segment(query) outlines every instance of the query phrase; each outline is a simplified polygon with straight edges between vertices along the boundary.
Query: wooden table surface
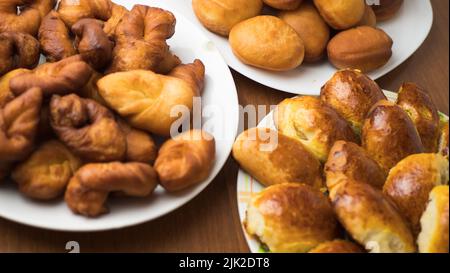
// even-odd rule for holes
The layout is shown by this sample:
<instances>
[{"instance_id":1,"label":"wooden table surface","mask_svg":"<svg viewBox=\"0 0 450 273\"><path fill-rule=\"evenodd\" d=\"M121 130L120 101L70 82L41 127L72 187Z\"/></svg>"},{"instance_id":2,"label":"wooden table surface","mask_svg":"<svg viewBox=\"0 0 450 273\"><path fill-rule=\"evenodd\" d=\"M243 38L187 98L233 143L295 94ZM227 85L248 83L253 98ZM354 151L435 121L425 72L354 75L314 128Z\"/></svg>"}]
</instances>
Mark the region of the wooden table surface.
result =
<instances>
[{"instance_id":1,"label":"wooden table surface","mask_svg":"<svg viewBox=\"0 0 450 273\"><path fill-rule=\"evenodd\" d=\"M151 222L134 227L116 231L92 233L65 233L42 230L25 226L0 219L0 252L65 252L65 246L68 241L78 241L82 252L247 252L248 248L245 241L238 216L236 198L236 179L238 167L231 157L219 175L208 188L188 204L166 216ZM388 75L378 81L381 87L388 90L397 90L403 81L412 81L418 83L426 88L441 111L448 114L449 110L449 0L432 0L435 17L434 25L429 36L421 48L406 62ZM275 105L283 99L294 95L279 92L263 86L233 71L234 78L238 88L240 103L244 105Z\"/></svg>"}]
</instances>

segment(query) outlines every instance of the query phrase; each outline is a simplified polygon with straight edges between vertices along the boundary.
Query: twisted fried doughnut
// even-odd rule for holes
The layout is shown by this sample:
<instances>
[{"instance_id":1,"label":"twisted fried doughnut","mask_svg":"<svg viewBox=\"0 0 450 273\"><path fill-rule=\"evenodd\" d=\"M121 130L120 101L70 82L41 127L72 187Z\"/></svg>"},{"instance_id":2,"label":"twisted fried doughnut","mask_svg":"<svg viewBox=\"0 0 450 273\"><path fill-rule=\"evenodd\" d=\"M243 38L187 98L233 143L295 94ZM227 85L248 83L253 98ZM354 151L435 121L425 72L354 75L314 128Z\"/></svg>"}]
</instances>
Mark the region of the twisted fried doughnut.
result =
<instances>
[{"instance_id":1,"label":"twisted fried doughnut","mask_svg":"<svg viewBox=\"0 0 450 273\"><path fill-rule=\"evenodd\" d=\"M17 69L12 71L11 71L3 76L0 76L0 108L4 106L7 103L14 99L14 95L10 89L10 80L16 76L24 73L30 71L26 69Z\"/></svg>"},{"instance_id":2,"label":"twisted fried doughnut","mask_svg":"<svg viewBox=\"0 0 450 273\"><path fill-rule=\"evenodd\" d=\"M61 97L56 95L52 97L50 104L51 120L51 125L60 140L85 161L92 162L101 162L120 161L125 158L127 144L125 135L115 120L114 115L105 107L92 100L81 98L74 94Z\"/></svg>"},{"instance_id":3,"label":"twisted fried doughnut","mask_svg":"<svg viewBox=\"0 0 450 273\"><path fill-rule=\"evenodd\" d=\"M126 134L127 145L126 162L133 162L152 163L155 161L157 154L157 148L155 143L151 136L147 133L143 131L132 128L129 124L119 118L118 123L124 133Z\"/></svg>"},{"instance_id":4,"label":"twisted fried doughnut","mask_svg":"<svg viewBox=\"0 0 450 273\"><path fill-rule=\"evenodd\" d=\"M193 130L182 134L164 143L159 152L155 165L155 169L159 177L161 185L167 190L172 192L181 190L203 181L208 177L214 165L215 151L215 141L213 136L201 130Z\"/></svg>"},{"instance_id":5,"label":"twisted fried doughnut","mask_svg":"<svg viewBox=\"0 0 450 273\"><path fill-rule=\"evenodd\" d=\"M27 33L33 36L36 36L42 20L56 5L56 0L0 0L0 33L6 31Z\"/></svg>"},{"instance_id":6,"label":"twisted fried doughnut","mask_svg":"<svg viewBox=\"0 0 450 273\"><path fill-rule=\"evenodd\" d=\"M108 37L103 30L103 26L104 24L100 21L93 19L82 19L72 26L72 31L77 37L77 48L84 61L90 64L94 69L99 70L103 68L110 63L112 56L112 52L114 44Z\"/></svg>"},{"instance_id":7,"label":"twisted fried doughnut","mask_svg":"<svg viewBox=\"0 0 450 273\"><path fill-rule=\"evenodd\" d=\"M22 33L12 32L5 32L0 34L0 76L1 76L17 68L27 68L32 69L38 64L40 55L39 50L39 42L35 38L30 35Z\"/></svg>"},{"instance_id":8,"label":"twisted fried doughnut","mask_svg":"<svg viewBox=\"0 0 450 273\"><path fill-rule=\"evenodd\" d=\"M48 62L56 62L69 57L77 54L76 50L73 43L70 31L61 19L59 14L53 10L44 18L40 27L38 36L41 47L43 53L46 57Z\"/></svg>"},{"instance_id":9,"label":"twisted fried doughnut","mask_svg":"<svg viewBox=\"0 0 450 273\"><path fill-rule=\"evenodd\" d=\"M171 12L160 9L141 5L135 5L131 11L123 17L121 21L116 27L115 36L116 44L113 54L113 60L111 66L108 71L109 73L142 69L156 71L158 67L167 55L169 51L169 47L166 42L175 32L176 19Z\"/></svg>"},{"instance_id":10,"label":"twisted fried doughnut","mask_svg":"<svg viewBox=\"0 0 450 273\"><path fill-rule=\"evenodd\" d=\"M46 63L38 67L34 70L17 76L10 80L10 87L12 92L17 95L22 93L30 88L35 87L41 88L45 96L49 97L54 94L62 95L77 92L87 84L92 75L92 68L86 63L82 59L81 55L76 55L55 63Z\"/></svg>"},{"instance_id":11,"label":"twisted fried doughnut","mask_svg":"<svg viewBox=\"0 0 450 273\"><path fill-rule=\"evenodd\" d=\"M69 208L75 213L90 217L95 217L107 212L109 210L104 206L110 192L119 192L128 196L141 197L145 197L151 194L157 186L157 175L153 168L149 165L141 163L126 163L112 162L114 163L94 164L90 164L86 165L77 171L70 181L65 196L65 200Z\"/></svg>"},{"instance_id":12,"label":"twisted fried doughnut","mask_svg":"<svg viewBox=\"0 0 450 273\"><path fill-rule=\"evenodd\" d=\"M0 162L13 162L25 159L32 151L34 147L34 142L37 131L40 118L40 113L42 102L42 91L38 88L32 88L20 96L7 103L4 107L0 109Z\"/></svg>"}]
</instances>

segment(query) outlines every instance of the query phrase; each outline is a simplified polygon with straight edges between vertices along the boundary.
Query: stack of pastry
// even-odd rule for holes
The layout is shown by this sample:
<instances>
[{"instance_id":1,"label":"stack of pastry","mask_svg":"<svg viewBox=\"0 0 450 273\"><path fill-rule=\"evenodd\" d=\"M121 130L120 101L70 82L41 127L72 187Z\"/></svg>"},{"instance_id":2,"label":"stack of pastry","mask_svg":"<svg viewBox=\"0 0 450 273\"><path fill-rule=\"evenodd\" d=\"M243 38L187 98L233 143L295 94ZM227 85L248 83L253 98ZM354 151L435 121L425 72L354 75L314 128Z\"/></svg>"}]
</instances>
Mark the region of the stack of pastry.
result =
<instances>
[{"instance_id":1,"label":"stack of pastry","mask_svg":"<svg viewBox=\"0 0 450 273\"><path fill-rule=\"evenodd\" d=\"M241 167L267 188L253 195L247 209L245 224L246 231L273 252L353 253L366 251L377 252L449 252L449 202L448 121L441 118L435 106L425 91L414 83L405 83L400 87L397 102L390 102L376 83L358 70L343 70L338 72L323 86L320 97L297 97L285 100L278 105L274 113L274 120L277 131L266 128L253 128L246 131L237 138L233 148L233 155Z\"/></svg>"},{"instance_id":2,"label":"stack of pastry","mask_svg":"<svg viewBox=\"0 0 450 273\"><path fill-rule=\"evenodd\" d=\"M384 21L393 18L401 7L404 0L388 0L380 1L379 5L370 6L363 0L203 0L192 0L193 9L200 22L209 30L219 35L228 37L230 45L236 57L246 64L270 71L287 71L299 67L303 62L314 63L321 60L327 55L330 62L339 69L350 68L368 72L379 68L386 64L391 57L393 41L384 31L376 27L377 21Z\"/></svg>"},{"instance_id":3,"label":"stack of pastry","mask_svg":"<svg viewBox=\"0 0 450 273\"><path fill-rule=\"evenodd\" d=\"M57 4L55 0L10 1L0 0L0 14L5 20L0 21L0 182L10 178L27 197L43 201L52 200L64 196L68 207L75 213L93 218L107 212L107 199L112 194L140 197L149 196L159 184L168 191L180 191L203 181L210 175L215 160L215 142L212 136L201 130L192 130L171 138L179 129L177 125L189 116L171 116L172 107L181 105L192 112L193 98L202 95L206 69L200 59L185 65L171 52L166 40L174 35L176 20L170 11L138 4L129 10L108 0L62 0ZM159 151L153 135L161 136L165 141ZM48 61L37 67L41 51Z\"/></svg>"}]
</instances>

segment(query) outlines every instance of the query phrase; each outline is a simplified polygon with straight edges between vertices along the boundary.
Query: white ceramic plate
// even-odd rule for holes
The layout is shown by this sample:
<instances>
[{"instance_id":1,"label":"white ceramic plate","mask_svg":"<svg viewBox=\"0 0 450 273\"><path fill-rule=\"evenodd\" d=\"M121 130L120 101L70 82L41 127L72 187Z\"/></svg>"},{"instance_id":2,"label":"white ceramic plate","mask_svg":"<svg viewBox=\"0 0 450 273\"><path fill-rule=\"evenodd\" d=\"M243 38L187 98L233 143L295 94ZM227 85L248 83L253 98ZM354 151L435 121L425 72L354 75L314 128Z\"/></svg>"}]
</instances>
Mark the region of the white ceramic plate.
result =
<instances>
[{"instance_id":1,"label":"white ceramic plate","mask_svg":"<svg viewBox=\"0 0 450 273\"><path fill-rule=\"evenodd\" d=\"M109 200L110 213L96 219L90 219L75 215L69 210L63 200L47 203L35 202L22 196L12 182L0 184L0 217L31 226L48 229L66 231L94 231L116 229L138 224L157 218L174 210L185 204L201 192L213 179L218 173L228 158L237 131L239 115L237 94L233 79L228 67L215 47L204 34L180 14L175 13L177 20L176 34L169 42L172 50L185 62L191 62L196 58L202 59L206 67L206 85L203 100L204 107L213 106L217 109L226 110L226 115L209 111L209 116L204 118L205 130L215 135L217 155L215 166L209 178L201 184L182 192L175 194L169 194L159 187L151 197L144 199L134 199L130 198ZM162 1L137 1L123 0L118 2L129 8L137 2L169 9Z\"/></svg>"},{"instance_id":2,"label":"white ceramic plate","mask_svg":"<svg viewBox=\"0 0 450 273\"><path fill-rule=\"evenodd\" d=\"M240 73L253 80L275 89L296 94L314 95L318 95L321 85L329 79L333 75L336 70L333 66L326 61L317 64L309 65L305 64L293 71L279 73L266 71L246 65L238 60L232 52L227 39L208 31L197 19L191 7L191 0L166 0L168 4L172 5L187 17L192 22L200 28L202 28L210 40L214 42L224 57L229 66ZM418 49L428 35L432 25L433 19L433 12L431 4L429 0L407 0L395 18L386 22L377 25L387 32L394 39L393 55L389 62L383 67L368 74L373 79L377 79L391 71L402 63Z\"/></svg>"},{"instance_id":3,"label":"white ceramic plate","mask_svg":"<svg viewBox=\"0 0 450 273\"><path fill-rule=\"evenodd\" d=\"M247 209L247 205L252 195L257 193L263 190L264 186L240 168L237 178L237 197L238 207L240 219L242 224L245 219L245 214ZM260 243L248 234L245 229L242 225L243 231L247 242L251 252L256 253L265 252ZM273 119L273 112L270 112L258 125L258 127L263 128L268 128L276 130L276 128ZM390 101L395 101L397 98L397 94L393 92L387 91L383 91ZM441 118L442 117L448 120L448 117L441 114Z\"/></svg>"}]
</instances>

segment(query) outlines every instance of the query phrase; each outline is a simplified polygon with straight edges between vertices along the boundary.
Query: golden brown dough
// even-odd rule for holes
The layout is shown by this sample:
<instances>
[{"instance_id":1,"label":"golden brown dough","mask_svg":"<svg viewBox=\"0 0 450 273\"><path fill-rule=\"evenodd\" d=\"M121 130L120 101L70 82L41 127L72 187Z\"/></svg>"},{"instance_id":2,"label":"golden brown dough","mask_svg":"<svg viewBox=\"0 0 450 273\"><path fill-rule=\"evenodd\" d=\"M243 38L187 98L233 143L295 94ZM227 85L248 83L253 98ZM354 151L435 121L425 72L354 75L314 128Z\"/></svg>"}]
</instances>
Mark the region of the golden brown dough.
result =
<instances>
[{"instance_id":1,"label":"golden brown dough","mask_svg":"<svg viewBox=\"0 0 450 273\"><path fill-rule=\"evenodd\" d=\"M365 183L355 182L348 180L335 186L330 193L330 197L335 211L339 220L349 234L369 251L373 253L411 253L416 251L415 241L407 223L397 211L394 205L384 196L382 192Z\"/></svg>"},{"instance_id":2,"label":"golden brown dough","mask_svg":"<svg viewBox=\"0 0 450 273\"><path fill-rule=\"evenodd\" d=\"M398 95L397 103L409 116L414 123L420 136L426 152L431 153L435 153L438 148L440 129L440 117L436 106L433 102L431 98L424 89L413 83L404 83L399 90Z\"/></svg>"},{"instance_id":3,"label":"golden brown dough","mask_svg":"<svg viewBox=\"0 0 450 273\"><path fill-rule=\"evenodd\" d=\"M8 31L19 33L20 32L29 34L33 36L37 35L39 27L43 18L56 6L56 0L0 0L0 33Z\"/></svg>"},{"instance_id":4,"label":"golden brown dough","mask_svg":"<svg viewBox=\"0 0 450 273\"><path fill-rule=\"evenodd\" d=\"M15 97L10 88L10 80L16 76L29 71L28 69L17 69L12 71L11 71L6 74L2 76L0 76L0 108L10 101Z\"/></svg>"},{"instance_id":5,"label":"golden brown dough","mask_svg":"<svg viewBox=\"0 0 450 273\"><path fill-rule=\"evenodd\" d=\"M51 119L51 125L60 140L76 154L86 161L91 162L107 162L124 160L127 147L126 136L117 123L112 113L105 107L89 99L83 99L74 94L62 97L55 95L52 98L50 103Z\"/></svg>"},{"instance_id":6,"label":"golden brown dough","mask_svg":"<svg viewBox=\"0 0 450 273\"><path fill-rule=\"evenodd\" d=\"M158 182L156 173L153 168L149 165L141 163L124 163L114 162L112 163L106 163L88 164L79 169L71 179L65 194L65 200L68 206L74 213L89 217L96 217L108 212L108 210L105 204L110 193L117 192L127 196L138 197L145 197L150 195L156 187Z\"/></svg>"},{"instance_id":7,"label":"golden brown dough","mask_svg":"<svg viewBox=\"0 0 450 273\"><path fill-rule=\"evenodd\" d=\"M80 91L80 96L86 98L91 99L104 106L107 106L106 102L100 94L98 88L97 83L100 79L104 77L104 75L94 70L90 79L87 83Z\"/></svg>"},{"instance_id":8,"label":"golden brown dough","mask_svg":"<svg viewBox=\"0 0 450 273\"><path fill-rule=\"evenodd\" d=\"M242 133L237 139L233 146L233 156L243 169L261 183L266 186L283 183L303 183L318 188L323 187L323 180L321 174L321 166L319 161L297 140L283 135L273 130L262 128L253 128Z\"/></svg>"},{"instance_id":9,"label":"golden brown dough","mask_svg":"<svg viewBox=\"0 0 450 273\"><path fill-rule=\"evenodd\" d=\"M365 11L364 15L361 20L357 25L359 26L363 26L363 25L367 26L376 27L377 22L377 18L372 6L366 5Z\"/></svg>"},{"instance_id":10,"label":"golden brown dough","mask_svg":"<svg viewBox=\"0 0 450 273\"><path fill-rule=\"evenodd\" d=\"M108 37L104 31L102 22L94 19L81 19L72 26L72 31L77 37L76 47L83 60L89 64L96 70L100 70L106 67L111 61L114 44Z\"/></svg>"},{"instance_id":11,"label":"golden brown dough","mask_svg":"<svg viewBox=\"0 0 450 273\"><path fill-rule=\"evenodd\" d=\"M323 193L318 190L306 185L294 183L283 183L285 184L274 185L267 188L252 197L247 210L244 225L248 233L255 237L269 248L271 252L297 252L304 253L309 251L321 243L334 239L337 235L337 223L330 203Z\"/></svg>"},{"instance_id":12,"label":"golden brown dough","mask_svg":"<svg viewBox=\"0 0 450 273\"><path fill-rule=\"evenodd\" d=\"M128 162L140 162L149 164L154 162L157 156L158 151L155 143L151 136L147 133L143 131L135 129L122 120L118 120L119 125L126 136L127 146L126 158L124 159Z\"/></svg>"},{"instance_id":13,"label":"golden brown dough","mask_svg":"<svg viewBox=\"0 0 450 273\"><path fill-rule=\"evenodd\" d=\"M42 102L42 91L38 88L33 88L12 100L0 109L0 162L13 162L23 160L33 151L35 139L38 128L40 113Z\"/></svg>"},{"instance_id":14,"label":"golden brown dough","mask_svg":"<svg viewBox=\"0 0 450 273\"><path fill-rule=\"evenodd\" d=\"M376 15L378 21L384 21L388 20L392 18L396 15L403 4L404 0L380 0L378 5L374 5L372 6Z\"/></svg>"},{"instance_id":15,"label":"golden brown dough","mask_svg":"<svg viewBox=\"0 0 450 273\"><path fill-rule=\"evenodd\" d=\"M115 44L112 63L108 70L108 73L137 70L141 69L155 71L169 51L169 47L165 41L174 35L176 20L172 13L162 9L139 5L135 5L131 11L125 15L116 27L115 36Z\"/></svg>"},{"instance_id":16,"label":"golden brown dough","mask_svg":"<svg viewBox=\"0 0 450 273\"><path fill-rule=\"evenodd\" d=\"M15 69L20 68L26 68L30 69L34 68L38 64L40 55L39 50L39 42L32 36L28 34L21 33L15 32L0 32L0 77L9 72Z\"/></svg>"},{"instance_id":17,"label":"golden brown dough","mask_svg":"<svg viewBox=\"0 0 450 273\"><path fill-rule=\"evenodd\" d=\"M294 10L298 8L302 4L303 0L263 0L265 4L273 8L281 10Z\"/></svg>"},{"instance_id":18,"label":"golden brown dough","mask_svg":"<svg viewBox=\"0 0 450 273\"><path fill-rule=\"evenodd\" d=\"M330 30L327 24L322 18L315 7L310 2L305 2L298 9L291 11L286 11L280 12L278 16L296 31L304 42L305 50L305 54L304 58L305 62L315 62L321 59L324 55L330 36Z\"/></svg>"},{"instance_id":19,"label":"golden brown dough","mask_svg":"<svg viewBox=\"0 0 450 273\"><path fill-rule=\"evenodd\" d=\"M171 116L171 112L177 109L191 111L193 106L193 99L197 94L201 94L201 90L203 86L205 69L202 61L196 60L193 64L182 65L178 67L167 76L163 75L159 75L149 71L140 70L110 74L99 80L97 84L101 95L110 107L120 114L124 118L134 127L145 130L152 133L169 137L171 130L175 131L179 128L171 128L174 123L181 118L190 118L186 115L178 117Z\"/></svg>"},{"instance_id":20,"label":"golden brown dough","mask_svg":"<svg viewBox=\"0 0 450 273\"><path fill-rule=\"evenodd\" d=\"M443 156L436 154L416 154L408 157L399 162L390 172L385 185L382 191L394 201L403 217L410 223L413 233L417 236L420 231L420 219L426 207L430 193L435 186L448 184L449 180L449 162Z\"/></svg>"},{"instance_id":21,"label":"golden brown dough","mask_svg":"<svg viewBox=\"0 0 450 273\"><path fill-rule=\"evenodd\" d=\"M192 6L195 13L200 22L209 30L217 34L224 36L228 36L230 31L236 24L245 20L259 15L263 6L262 0L248 0L244 1L240 0L192 0Z\"/></svg>"},{"instance_id":22,"label":"golden brown dough","mask_svg":"<svg viewBox=\"0 0 450 273\"><path fill-rule=\"evenodd\" d=\"M356 25L360 22L362 17L364 16L365 10L366 5L364 0L314 0L314 3L322 16L329 25L334 28L340 30L347 29Z\"/></svg>"},{"instance_id":23,"label":"golden brown dough","mask_svg":"<svg viewBox=\"0 0 450 273\"><path fill-rule=\"evenodd\" d=\"M340 240L333 240L335 241L331 241L323 243L319 245L315 248L308 252L311 253L323 254L342 253L364 253L365 251L358 245L354 243L348 241Z\"/></svg>"},{"instance_id":24,"label":"golden brown dough","mask_svg":"<svg viewBox=\"0 0 450 273\"><path fill-rule=\"evenodd\" d=\"M356 134L360 135L364 121L369 111L378 101L387 99L378 84L360 71L356 70L347 69L336 72L330 80L322 87L320 96L321 100L330 106L349 122Z\"/></svg>"},{"instance_id":25,"label":"golden brown dough","mask_svg":"<svg viewBox=\"0 0 450 273\"><path fill-rule=\"evenodd\" d=\"M19 185L19 189L25 196L40 200L50 200L58 197L63 194L70 179L78 168L81 167L81 161L76 157L61 143L53 140L43 144L25 161L17 166L12 173L12 179Z\"/></svg>"},{"instance_id":26,"label":"golden brown dough","mask_svg":"<svg viewBox=\"0 0 450 273\"><path fill-rule=\"evenodd\" d=\"M449 186L447 185L441 186L435 187L430 194L430 200L424 213L421 219L421 223L422 231L419 235L418 239L419 253L449 253Z\"/></svg>"},{"instance_id":27,"label":"golden brown dough","mask_svg":"<svg viewBox=\"0 0 450 273\"><path fill-rule=\"evenodd\" d=\"M215 141L213 136L204 131L198 130L191 130L173 138L164 143L159 152L154 166L159 178L161 185L167 190L171 192L179 191L204 181L210 174L215 163Z\"/></svg>"},{"instance_id":28,"label":"golden brown dough","mask_svg":"<svg viewBox=\"0 0 450 273\"><path fill-rule=\"evenodd\" d=\"M12 92L17 95L33 87L40 87L45 96L49 97L54 94L61 95L78 92L90 80L92 73L92 68L86 63L82 59L80 55L76 55L54 63L46 63L41 65L31 72L24 73L10 80L10 87Z\"/></svg>"},{"instance_id":29,"label":"golden brown dough","mask_svg":"<svg viewBox=\"0 0 450 273\"><path fill-rule=\"evenodd\" d=\"M360 26L339 33L330 40L327 48L329 61L336 67L339 69L358 69L364 72L369 72L377 69L383 66L389 61L392 56L392 52L393 40L388 34L381 29L368 26Z\"/></svg>"},{"instance_id":30,"label":"golden brown dough","mask_svg":"<svg viewBox=\"0 0 450 273\"><path fill-rule=\"evenodd\" d=\"M449 122L447 121L443 127L442 130L439 143L439 153L448 158L449 156Z\"/></svg>"},{"instance_id":31,"label":"golden brown dough","mask_svg":"<svg viewBox=\"0 0 450 273\"><path fill-rule=\"evenodd\" d=\"M68 27L64 23L61 19L59 15L56 11L51 11L43 20L41 25L39 29L39 35L38 35L42 53L46 56L47 62L56 62L69 57L78 54L74 46L70 31Z\"/></svg>"},{"instance_id":32,"label":"golden brown dough","mask_svg":"<svg viewBox=\"0 0 450 273\"><path fill-rule=\"evenodd\" d=\"M363 148L354 143L342 141L337 141L332 148L325 166L326 182L328 189L331 189L343 181L351 180L357 182L369 184L378 189L382 189L388 175L381 168L366 152Z\"/></svg>"},{"instance_id":33,"label":"golden brown dough","mask_svg":"<svg viewBox=\"0 0 450 273\"><path fill-rule=\"evenodd\" d=\"M424 148L421 142L420 137L413 123L405 111L393 103L383 100L376 104L369 113L362 130L362 145L373 159L387 172L399 162L403 159L410 155L424 152Z\"/></svg>"},{"instance_id":34,"label":"golden brown dough","mask_svg":"<svg viewBox=\"0 0 450 273\"><path fill-rule=\"evenodd\" d=\"M306 96L287 99L280 103L276 109L274 115L274 121L279 131L287 136L295 138L304 144L307 149L309 150L322 162L326 161L331 148L336 141L341 140L359 143L358 138L349 125L338 113L319 99L320 98Z\"/></svg>"},{"instance_id":35,"label":"golden brown dough","mask_svg":"<svg viewBox=\"0 0 450 273\"><path fill-rule=\"evenodd\" d=\"M244 21L234 26L230 33L229 39L230 45L236 57L246 64L260 68L273 71L286 71L294 69L301 65L304 59L305 46L302 40L295 30L282 20L273 16L258 16Z\"/></svg>"}]
</instances>

